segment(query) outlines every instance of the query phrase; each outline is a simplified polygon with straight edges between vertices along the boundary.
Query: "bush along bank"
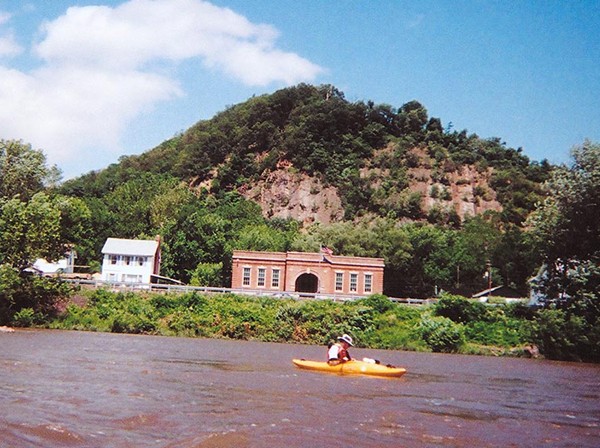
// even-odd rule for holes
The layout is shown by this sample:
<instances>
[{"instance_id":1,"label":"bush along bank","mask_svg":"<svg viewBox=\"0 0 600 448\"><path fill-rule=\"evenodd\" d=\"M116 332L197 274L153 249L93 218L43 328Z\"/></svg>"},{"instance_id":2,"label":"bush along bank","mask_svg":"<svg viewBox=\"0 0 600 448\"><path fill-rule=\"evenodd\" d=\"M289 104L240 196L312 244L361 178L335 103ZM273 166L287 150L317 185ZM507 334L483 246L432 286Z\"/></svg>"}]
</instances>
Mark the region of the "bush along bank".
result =
<instances>
[{"instance_id":1,"label":"bush along bank","mask_svg":"<svg viewBox=\"0 0 600 448\"><path fill-rule=\"evenodd\" d=\"M412 307L393 303L381 295L374 295L367 298L343 303L326 300L321 301L247 297L238 295L203 295L195 293L176 295L126 293L98 290L86 293L81 305L70 304L60 316L49 321L46 326L50 328L195 337L225 338L311 344L327 344L340 334L352 334L360 347L386 349L522 356L528 353L523 348L531 344L532 326L531 317L523 305L489 306L457 296L444 296L436 304L425 307Z\"/></svg>"}]
</instances>

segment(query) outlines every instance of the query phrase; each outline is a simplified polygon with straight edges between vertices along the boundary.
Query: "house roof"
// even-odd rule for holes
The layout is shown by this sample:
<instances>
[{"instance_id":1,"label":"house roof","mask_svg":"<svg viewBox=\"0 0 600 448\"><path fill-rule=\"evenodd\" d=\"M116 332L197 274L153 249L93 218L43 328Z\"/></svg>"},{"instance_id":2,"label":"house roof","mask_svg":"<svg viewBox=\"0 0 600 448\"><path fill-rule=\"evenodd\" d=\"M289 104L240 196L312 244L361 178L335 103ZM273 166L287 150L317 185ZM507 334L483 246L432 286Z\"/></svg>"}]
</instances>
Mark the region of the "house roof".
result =
<instances>
[{"instance_id":1,"label":"house roof","mask_svg":"<svg viewBox=\"0 0 600 448\"><path fill-rule=\"evenodd\" d=\"M514 289L504 285L500 285L490 289L486 289L474 294L470 297L474 298L478 298L483 297L488 295L501 297L514 298L519 298L524 296Z\"/></svg>"},{"instance_id":2,"label":"house roof","mask_svg":"<svg viewBox=\"0 0 600 448\"><path fill-rule=\"evenodd\" d=\"M102 254L136 255L141 256L154 256L159 246L159 242L155 240L137 240L113 238L108 238L105 243L102 250Z\"/></svg>"},{"instance_id":3,"label":"house roof","mask_svg":"<svg viewBox=\"0 0 600 448\"><path fill-rule=\"evenodd\" d=\"M32 267L36 270L42 273L47 274L52 273L56 273L60 270L66 271L68 267L68 261L66 258L58 260L57 262L49 262L46 260L41 258L36 260Z\"/></svg>"}]
</instances>

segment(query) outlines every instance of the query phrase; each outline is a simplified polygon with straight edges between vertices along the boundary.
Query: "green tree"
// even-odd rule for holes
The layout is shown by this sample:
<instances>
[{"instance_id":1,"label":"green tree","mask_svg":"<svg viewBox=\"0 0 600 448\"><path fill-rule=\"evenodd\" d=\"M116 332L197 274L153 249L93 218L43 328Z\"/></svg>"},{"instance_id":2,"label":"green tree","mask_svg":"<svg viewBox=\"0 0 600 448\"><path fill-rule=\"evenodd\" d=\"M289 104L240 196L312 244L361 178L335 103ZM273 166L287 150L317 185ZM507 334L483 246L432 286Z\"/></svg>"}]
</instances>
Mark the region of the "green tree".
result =
<instances>
[{"instance_id":1,"label":"green tree","mask_svg":"<svg viewBox=\"0 0 600 448\"><path fill-rule=\"evenodd\" d=\"M62 258L84 232L86 220L89 216L89 211L81 200L43 192L44 187L57 180L58 170L46 167L44 154L21 142L0 140L0 322L5 323L10 322L16 315L16 322L21 324L32 323L42 316L52 312L55 302L67 292L64 286L49 280L28 275L25 270L31 266L37 258L43 258L53 261Z\"/></svg>"},{"instance_id":2,"label":"green tree","mask_svg":"<svg viewBox=\"0 0 600 448\"><path fill-rule=\"evenodd\" d=\"M53 198L44 193L37 193L28 201L23 201L15 197L8 200L0 200L0 264L6 264L21 271L30 266L38 258L44 258L50 260L55 260L63 256L72 244L77 242L73 239L82 234L80 222L90 216L82 202L78 200L59 196Z\"/></svg>"},{"instance_id":3,"label":"green tree","mask_svg":"<svg viewBox=\"0 0 600 448\"><path fill-rule=\"evenodd\" d=\"M190 284L194 286L199 286L218 287L222 285L223 263L199 263L191 275Z\"/></svg>"},{"instance_id":4,"label":"green tree","mask_svg":"<svg viewBox=\"0 0 600 448\"><path fill-rule=\"evenodd\" d=\"M23 143L22 141L0 139L0 198L10 198L17 196L22 200L26 201L36 193L48 186L54 186L60 179L60 171L56 166L48 167L46 164L46 157L41 150L32 149L31 145Z\"/></svg>"},{"instance_id":5,"label":"green tree","mask_svg":"<svg viewBox=\"0 0 600 448\"><path fill-rule=\"evenodd\" d=\"M264 223L262 224L251 224L241 229L233 245L235 249L246 250L280 252L288 250L289 245L289 241L286 234L277 229L271 227Z\"/></svg>"},{"instance_id":6,"label":"green tree","mask_svg":"<svg viewBox=\"0 0 600 448\"><path fill-rule=\"evenodd\" d=\"M600 145L586 141L583 145L572 150L573 163L571 167L562 166L556 169L545 187L548 196L532 216L529 222L532 227L539 248L548 262L572 259L584 260L598 256L600 249L600 228L598 221L600 214Z\"/></svg>"},{"instance_id":7,"label":"green tree","mask_svg":"<svg viewBox=\"0 0 600 448\"><path fill-rule=\"evenodd\" d=\"M457 238L454 249L453 264L460 273L460 280L461 286L466 287L471 290L483 289L487 284L482 279L482 275L485 273L487 261L491 262L492 267L497 265L494 255L500 242L502 237L502 233L499 227L500 223L496 221L494 216L476 216L466 220L462 230L457 234ZM493 278L497 277L493 272Z\"/></svg>"},{"instance_id":8,"label":"green tree","mask_svg":"<svg viewBox=\"0 0 600 448\"><path fill-rule=\"evenodd\" d=\"M428 120L428 113L426 109L422 104L415 100L413 100L400 107L398 114L399 116L400 130L407 135L421 138Z\"/></svg>"},{"instance_id":9,"label":"green tree","mask_svg":"<svg viewBox=\"0 0 600 448\"><path fill-rule=\"evenodd\" d=\"M572 359L599 362L600 331L600 295L600 229L598 218L600 214L600 145L586 141L582 146L574 148L572 152L573 163L571 167L563 166L556 170L546 185L548 197L530 218L531 234L544 258L545 270L534 286L548 309L542 310L535 328L534 339L540 346L542 353L557 359Z\"/></svg>"}]
</instances>

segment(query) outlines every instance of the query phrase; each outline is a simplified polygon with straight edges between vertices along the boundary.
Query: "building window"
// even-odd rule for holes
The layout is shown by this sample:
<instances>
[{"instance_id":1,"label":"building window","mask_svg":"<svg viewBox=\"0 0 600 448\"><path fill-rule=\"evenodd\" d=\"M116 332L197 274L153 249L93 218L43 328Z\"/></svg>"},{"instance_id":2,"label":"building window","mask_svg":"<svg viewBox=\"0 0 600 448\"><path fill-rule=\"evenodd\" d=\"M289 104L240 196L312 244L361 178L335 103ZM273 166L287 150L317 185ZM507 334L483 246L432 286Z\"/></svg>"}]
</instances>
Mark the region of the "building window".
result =
<instances>
[{"instance_id":1,"label":"building window","mask_svg":"<svg viewBox=\"0 0 600 448\"><path fill-rule=\"evenodd\" d=\"M364 279L364 291L365 293L369 293L372 292L372 274L365 274Z\"/></svg>"},{"instance_id":2,"label":"building window","mask_svg":"<svg viewBox=\"0 0 600 448\"><path fill-rule=\"evenodd\" d=\"M351 273L350 276L350 292L357 292L358 276L358 274L356 273Z\"/></svg>"},{"instance_id":3,"label":"building window","mask_svg":"<svg viewBox=\"0 0 600 448\"><path fill-rule=\"evenodd\" d=\"M124 273L123 277L123 281L127 282L128 283L141 283L142 281L142 276L140 275L135 275L129 274L125 275Z\"/></svg>"},{"instance_id":4,"label":"building window","mask_svg":"<svg viewBox=\"0 0 600 448\"><path fill-rule=\"evenodd\" d=\"M341 272L336 272L335 277L335 291L343 291L343 273Z\"/></svg>"},{"instance_id":5,"label":"building window","mask_svg":"<svg viewBox=\"0 0 600 448\"><path fill-rule=\"evenodd\" d=\"M139 266L143 266L144 265L146 261L146 257L144 257L140 256L139 258L138 256L138 264Z\"/></svg>"},{"instance_id":6,"label":"building window","mask_svg":"<svg viewBox=\"0 0 600 448\"><path fill-rule=\"evenodd\" d=\"M110 264L112 265L116 265L118 260L118 256L116 255L110 255Z\"/></svg>"},{"instance_id":7,"label":"building window","mask_svg":"<svg viewBox=\"0 0 600 448\"><path fill-rule=\"evenodd\" d=\"M280 270L278 269L273 269L272 272L272 288L279 288L280 280Z\"/></svg>"},{"instance_id":8,"label":"building window","mask_svg":"<svg viewBox=\"0 0 600 448\"><path fill-rule=\"evenodd\" d=\"M263 287L265 286L266 270L265 268L258 268L258 272L257 285L259 287Z\"/></svg>"},{"instance_id":9,"label":"building window","mask_svg":"<svg viewBox=\"0 0 600 448\"><path fill-rule=\"evenodd\" d=\"M244 267L243 270L243 286L250 286L251 280L251 268L249 267Z\"/></svg>"},{"instance_id":10,"label":"building window","mask_svg":"<svg viewBox=\"0 0 600 448\"><path fill-rule=\"evenodd\" d=\"M131 263L131 257L129 256L125 256L124 259L125 265L129 266Z\"/></svg>"}]
</instances>

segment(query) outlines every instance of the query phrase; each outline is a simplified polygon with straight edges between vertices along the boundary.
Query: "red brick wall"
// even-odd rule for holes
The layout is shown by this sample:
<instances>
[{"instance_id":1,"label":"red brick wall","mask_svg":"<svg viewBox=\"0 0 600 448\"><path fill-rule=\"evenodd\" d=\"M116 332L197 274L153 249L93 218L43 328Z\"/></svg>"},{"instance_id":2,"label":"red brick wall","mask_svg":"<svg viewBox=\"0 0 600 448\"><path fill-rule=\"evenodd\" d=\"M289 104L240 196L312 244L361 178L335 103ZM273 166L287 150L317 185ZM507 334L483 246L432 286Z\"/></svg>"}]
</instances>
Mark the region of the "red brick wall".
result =
<instances>
[{"instance_id":1,"label":"red brick wall","mask_svg":"<svg viewBox=\"0 0 600 448\"><path fill-rule=\"evenodd\" d=\"M296 292L296 280L303 274L310 274L318 279L318 294L349 294L366 295L383 292L383 275L384 263L382 258L351 257L331 255L324 256L319 253L234 251L233 255L232 278L231 288L236 289L263 289L267 291L279 291ZM278 269L280 273L279 287L272 287L272 274L274 269ZM250 285L243 285L244 268L248 268L250 273ZM341 290L336 290L336 273L340 273L342 277ZM367 275L371 277L371 291L365 291L365 279ZM260 268L264 273L264 285L259 285L258 281ZM351 290L351 280L354 276L355 280L355 290Z\"/></svg>"}]
</instances>

